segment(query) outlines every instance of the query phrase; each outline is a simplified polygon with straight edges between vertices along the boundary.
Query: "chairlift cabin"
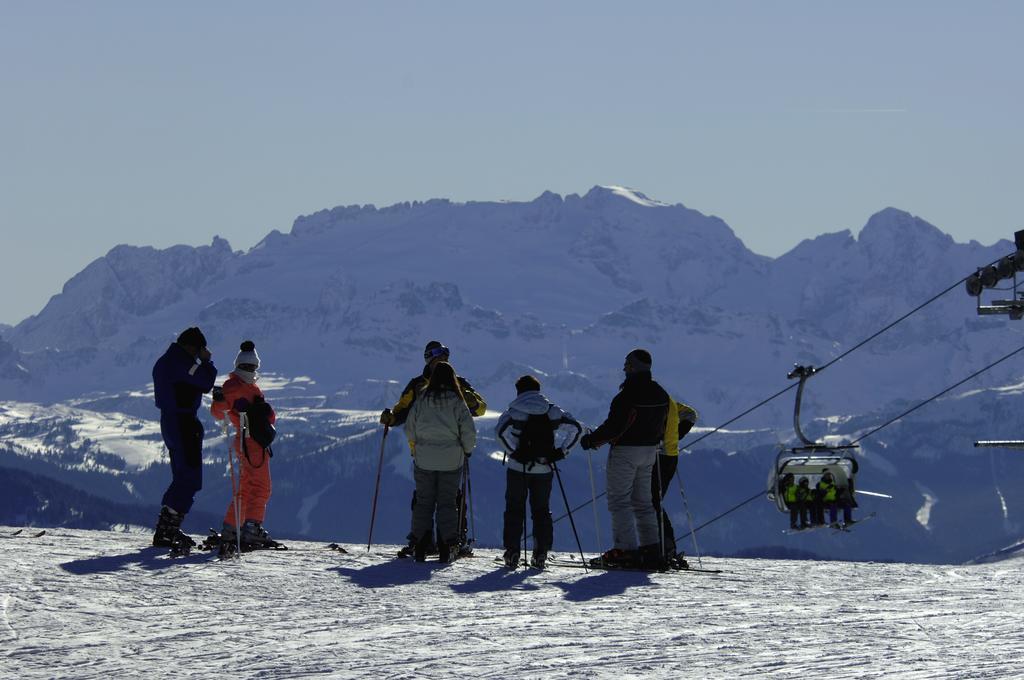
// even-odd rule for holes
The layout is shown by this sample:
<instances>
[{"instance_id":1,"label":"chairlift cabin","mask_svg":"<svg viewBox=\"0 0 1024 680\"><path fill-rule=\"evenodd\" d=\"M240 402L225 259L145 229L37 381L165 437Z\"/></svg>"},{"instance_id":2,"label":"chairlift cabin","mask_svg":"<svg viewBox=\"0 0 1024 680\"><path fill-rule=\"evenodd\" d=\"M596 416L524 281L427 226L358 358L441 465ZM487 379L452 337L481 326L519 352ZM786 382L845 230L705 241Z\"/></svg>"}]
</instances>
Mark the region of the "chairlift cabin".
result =
<instances>
[{"instance_id":1,"label":"chairlift cabin","mask_svg":"<svg viewBox=\"0 0 1024 680\"><path fill-rule=\"evenodd\" d=\"M789 509L785 501L785 488L789 483L798 484L801 478L807 478L812 489L818 484L825 472L830 472L837 487L848 487L852 493L855 489L855 478L858 468L857 462L852 455L824 447L820 450L795 453L793 449L780 451L768 479L768 498L774 502L778 510L788 514Z\"/></svg>"},{"instance_id":2,"label":"chairlift cabin","mask_svg":"<svg viewBox=\"0 0 1024 680\"><path fill-rule=\"evenodd\" d=\"M848 487L851 496L855 489L855 478L859 466L853 455L856 445L831 445L811 440L804 435L800 426L800 410L805 383L816 371L813 366L797 366L788 375L788 379L799 379L794 412L794 429L802 445L781 450L769 472L767 488L767 498L774 503L779 511L785 513L789 512L785 499L785 487L791 482L796 485L805 476L813 489L827 471L831 473L837 487Z\"/></svg>"}]
</instances>

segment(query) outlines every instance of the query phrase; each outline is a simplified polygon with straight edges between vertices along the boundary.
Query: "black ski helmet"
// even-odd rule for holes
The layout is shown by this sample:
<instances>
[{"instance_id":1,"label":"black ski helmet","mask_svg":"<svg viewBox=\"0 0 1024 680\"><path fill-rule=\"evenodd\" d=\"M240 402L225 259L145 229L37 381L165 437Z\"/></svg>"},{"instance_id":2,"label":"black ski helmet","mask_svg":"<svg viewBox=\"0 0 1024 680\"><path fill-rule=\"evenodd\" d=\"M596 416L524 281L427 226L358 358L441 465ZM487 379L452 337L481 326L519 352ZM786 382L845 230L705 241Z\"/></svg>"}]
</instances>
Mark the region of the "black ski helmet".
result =
<instances>
[{"instance_id":1,"label":"black ski helmet","mask_svg":"<svg viewBox=\"0 0 1024 680\"><path fill-rule=\"evenodd\" d=\"M450 356L450 350L440 342L435 340L432 340L426 344L424 351L424 358L425 362L429 362L439 357L446 357Z\"/></svg>"}]
</instances>

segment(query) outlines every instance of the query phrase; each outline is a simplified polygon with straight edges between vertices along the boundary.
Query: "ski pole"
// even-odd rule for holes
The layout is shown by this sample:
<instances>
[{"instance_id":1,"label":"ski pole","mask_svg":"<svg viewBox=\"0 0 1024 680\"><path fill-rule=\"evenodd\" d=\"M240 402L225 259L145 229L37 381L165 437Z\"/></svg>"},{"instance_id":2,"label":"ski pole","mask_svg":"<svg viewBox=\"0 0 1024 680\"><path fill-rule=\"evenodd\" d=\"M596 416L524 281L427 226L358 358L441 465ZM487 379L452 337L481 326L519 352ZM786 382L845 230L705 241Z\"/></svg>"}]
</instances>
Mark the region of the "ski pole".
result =
<instances>
[{"instance_id":1,"label":"ski pole","mask_svg":"<svg viewBox=\"0 0 1024 680\"><path fill-rule=\"evenodd\" d=\"M234 455L228 435L227 421L225 418L224 429L225 436L228 440L229 460L231 475L235 521L236 541L236 558L240 559L241 553L240 535L241 531L240 490L241 461L239 461L238 483L236 485L236 479L234 463ZM239 434L243 442L246 432L245 419L246 413L239 413Z\"/></svg>"},{"instance_id":2,"label":"ski pole","mask_svg":"<svg viewBox=\"0 0 1024 680\"><path fill-rule=\"evenodd\" d=\"M385 425L381 441L379 462L372 505L367 548L367 552L369 552L372 544L372 535L375 519L375 515L380 487L382 467L384 458L385 444L389 429L389 425Z\"/></svg>"},{"instance_id":3,"label":"ski pole","mask_svg":"<svg viewBox=\"0 0 1024 680\"><path fill-rule=\"evenodd\" d=\"M473 497L471 479L471 475L469 465L469 458L467 457L465 462L466 470L466 481L467 489L466 493L468 500L468 504L469 520L467 529L471 527L471 537L468 542L470 544L474 544L476 535L475 530L475 516L473 508Z\"/></svg>"},{"instance_id":4,"label":"ski pole","mask_svg":"<svg viewBox=\"0 0 1024 680\"><path fill-rule=\"evenodd\" d=\"M523 519L523 549L522 554L525 565L525 563L527 552L527 541L528 537L527 524L527 500L526 500L529 487L528 482L526 464L527 463L523 462L523 478L522 482L523 486L523 501L522 505Z\"/></svg>"},{"instance_id":5,"label":"ski pole","mask_svg":"<svg viewBox=\"0 0 1024 680\"><path fill-rule=\"evenodd\" d=\"M589 571L580 540L571 511L569 509L569 505L560 473L554 461L551 461L550 464L557 480L569 518L570 522L580 553L582 563L584 567L585 571Z\"/></svg>"},{"instance_id":6,"label":"ski pole","mask_svg":"<svg viewBox=\"0 0 1024 680\"><path fill-rule=\"evenodd\" d=\"M467 488L468 458L464 458L464 460L461 472L461 500L457 495L458 513L458 518L457 537L458 543L456 547L456 552L460 551L465 539L464 528L466 524ZM439 540L446 540L443 536L439 536ZM438 526L438 532L440 535L440 523Z\"/></svg>"},{"instance_id":7,"label":"ski pole","mask_svg":"<svg viewBox=\"0 0 1024 680\"><path fill-rule=\"evenodd\" d=\"M692 541L693 541L695 554L697 556L698 566L702 567L701 555L698 547L696 533L693 529L693 520L692 515L689 509L687 499L684 491L682 479L677 467L676 472L676 476L684 508L691 531Z\"/></svg>"},{"instance_id":8,"label":"ski pole","mask_svg":"<svg viewBox=\"0 0 1024 680\"><path fill-rule=\"evenodd\" d=\"M599 553L603 548L603 544L601 538L599 519L596 504L596 490L592 462L592 454L587 454L587 458L592 496L591 502L594 516L594 523L597 542Z\"/></svg>"},{"instance_id":9,"label":"ski pole","mask_svg":"<svg viewBox=\"0 0 1024 680\"><path fill-rule=\"evenodd\" d=\"M657 479L657 494L658 498L657 507L657 516L659 536L660 560L665 560L665 536L664 521L665 517L664 502L664 496L662 492L662 480L660 460L660 453L656 452L655 467Z\"/></svg>"}]
</instances>

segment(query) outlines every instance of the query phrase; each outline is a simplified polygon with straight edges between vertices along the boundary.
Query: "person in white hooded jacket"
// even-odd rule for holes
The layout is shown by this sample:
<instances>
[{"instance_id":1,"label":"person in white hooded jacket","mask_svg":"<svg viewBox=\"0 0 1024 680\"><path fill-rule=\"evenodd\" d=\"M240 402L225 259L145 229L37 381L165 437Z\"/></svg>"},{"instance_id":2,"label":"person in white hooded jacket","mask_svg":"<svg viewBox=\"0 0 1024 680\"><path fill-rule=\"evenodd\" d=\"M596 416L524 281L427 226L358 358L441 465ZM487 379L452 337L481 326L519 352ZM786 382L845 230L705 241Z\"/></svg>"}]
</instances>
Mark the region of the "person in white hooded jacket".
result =
<instances>
[{"instance_id":1,"label":"person in white hooded jacket","mask_svg":"<svg viewBox=\"0 0 1024 680\"><path fill-rule=\"evenodd\" d=\"M404 427L413 457L417 500L413 507L412 526L415 561L422 562L432 538L435 510L438 530L441 540L438 546L439 560L447 563L452 557L452 548L458 549L459 520L456 502L464 462L471 454L476 443L476 433L473 419L460 388L453 368L447 362L440 362L434 367L429 380L420 397L414 402Z\"/></svg>"},{"instance_id":2,"label":"person in white hooded jacket","mask_svg":"<svg viewBox=\"0 0 1024 680\"><path fill-rule=\"evenodd\" d=\"M529 497L533 525L534 545L531 557L532 566L543 569L553 542L553 528L550 510L550 498L555 463L563 458L582 433L582 425L569 414L548 400L540 391L541 384L533 375L524 375L515 382L517 396L498 420L495 431L509 458L506 476L506 506L504 516L503 540L505 566L516 569L520 561L520 539L525 528L526 501Z\"/></svg>"}]
</instances>

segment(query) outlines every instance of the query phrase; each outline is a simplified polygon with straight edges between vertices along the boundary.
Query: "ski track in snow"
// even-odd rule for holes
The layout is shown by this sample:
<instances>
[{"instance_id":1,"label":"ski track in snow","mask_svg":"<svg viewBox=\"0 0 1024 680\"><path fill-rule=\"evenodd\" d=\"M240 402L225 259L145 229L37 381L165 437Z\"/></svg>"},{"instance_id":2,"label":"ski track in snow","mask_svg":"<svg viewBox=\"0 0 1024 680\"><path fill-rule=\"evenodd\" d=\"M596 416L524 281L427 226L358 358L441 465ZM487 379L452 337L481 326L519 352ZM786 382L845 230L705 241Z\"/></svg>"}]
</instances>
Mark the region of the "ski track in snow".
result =
<instances>
[{"instance_id":1,"label":"ski track in snow","mask_svg":"<svg viewBox=\"0 0 1024 680\"><path fill-rule=\"evenodd\" d=\"M5 639L0 640L0 678L170 676L291 677L498 677L733 678L741 676L812 678L999 678L1016 676L1024 656L1024 591L1019 561L970 566L852 563L705 558L703 566L725 569L723 576L593 571L553 567L544 572L505 570L492 561L498 551L478 550L479 557L447 565L391 560L351 544L344 556L319 543L288 542L294 550L251 554L221 562L204 553L171 560L162 549L147 548L147 534L56 529L41 537L0 540Z\"/></svg>"}]
</instances>

